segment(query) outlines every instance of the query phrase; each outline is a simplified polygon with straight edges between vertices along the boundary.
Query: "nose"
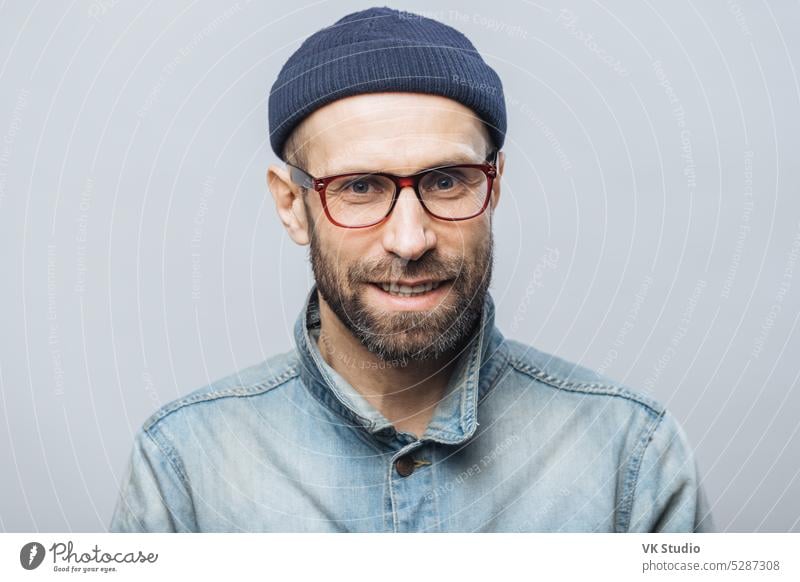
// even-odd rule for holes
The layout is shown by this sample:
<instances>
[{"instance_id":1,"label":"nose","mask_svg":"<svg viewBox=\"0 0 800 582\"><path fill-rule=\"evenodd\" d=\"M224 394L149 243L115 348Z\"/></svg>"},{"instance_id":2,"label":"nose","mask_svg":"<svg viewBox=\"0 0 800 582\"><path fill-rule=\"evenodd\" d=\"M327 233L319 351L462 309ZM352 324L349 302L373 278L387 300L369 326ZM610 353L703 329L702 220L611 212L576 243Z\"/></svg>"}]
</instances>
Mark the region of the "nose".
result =
<instances>
[{"instance_id":1,"label":"nose","mask_svg":"<svg viewBox=\"0 0 800 582\"><path fill-rule=\"evenodd\" d=\"M383 236L383 245L385 250L392 253L405 260L417 260L436 245L436 235L431 227L432 218L423 208L412 187L406 186L400 190L394 209L384 225Z\"/></svg>"}]
</instances>

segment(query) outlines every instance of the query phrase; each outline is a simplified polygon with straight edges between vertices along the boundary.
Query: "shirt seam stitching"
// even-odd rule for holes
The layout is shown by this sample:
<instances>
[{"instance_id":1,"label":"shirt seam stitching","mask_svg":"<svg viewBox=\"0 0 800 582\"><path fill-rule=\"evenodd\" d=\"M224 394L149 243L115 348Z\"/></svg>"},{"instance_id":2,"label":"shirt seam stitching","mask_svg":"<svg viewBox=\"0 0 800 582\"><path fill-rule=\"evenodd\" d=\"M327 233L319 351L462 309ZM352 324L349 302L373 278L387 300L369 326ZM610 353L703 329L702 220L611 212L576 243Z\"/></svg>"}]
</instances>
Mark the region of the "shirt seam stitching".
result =
<instances>
[{"instance_id":1,"label":"shirt seam stitching","mask_svg":"<svg viewBox=\"0 0 800 582\"><path fill-rule=\"evenodd\" d=\"M643 433L632 455L623 488L623 495L620 504L620 531L629 532L632 508L638 483L640 468L654 434L658 427L662 425L666 411L663 411L655 417L652 422L643 429Z\"/></svg>"},{"instance_id":2,"label":"shirt seam stitching","mask_svg":"<svg viewBox=\"0 0 800 582\"><path fill-rule=\"evenodd\" d=\"M179 460L174 454L174 449L165 443L162 445L159 439L155 437L151 429L148 429L143 432L149 439L166 458L179 479L182 485L188 489L188 479Z\"/></svg>"},{"instance_id":3,"label":"shirt seam stitching","mask_svg":"<svg viewBox=\"0 0 800 582\"><path fill-rule=\"evenodd\" d=\"M173 448L166 441L166 437L161 433L160 438L156 438L155 432L152 428L143 431L148 438L164 456L172 470L176 475L190 501L192 515L196 516L194 501L188 479L182 464ZM179 519L177 519L178 523L187 529L191 529L189 525L185 524ZM176 518L171 508L167 507L172 519ZM163 444L159 441L164 440ZM166 505L166 499L163 500Z\"/></svg>"},{"instance_id":4,"label":"shirt seam stitching","mask_svg":"<svg viewBox=\"0 0 800 582\"><path fill-rule=\"evenodd\" d=\"M533 378L556 388L570 391L621 397L639 404L655 415L663 415L664 408L653 403L637 394L617 385L595 382L575 382L551 375L539 368L512 358L509 364L519 371L528 375Z\"/></svg>"},{"instance_id":5,"label":"shirt seam stitching","mask_svg":"<svg viewBox=\"0 0 800 582\"><path fill-rule=\"evenodd\" d=\"M276 388L298 376L299 371L296 367L291 367L280 375L265 382L260 382L246 386L237 386L223 390L205 392L191 396L187 396L169 405L153 414L144 424L144 430L149 431L169 415L188 405L230 397L247 397L259 395Z\"/></svg>"}]
</instances>

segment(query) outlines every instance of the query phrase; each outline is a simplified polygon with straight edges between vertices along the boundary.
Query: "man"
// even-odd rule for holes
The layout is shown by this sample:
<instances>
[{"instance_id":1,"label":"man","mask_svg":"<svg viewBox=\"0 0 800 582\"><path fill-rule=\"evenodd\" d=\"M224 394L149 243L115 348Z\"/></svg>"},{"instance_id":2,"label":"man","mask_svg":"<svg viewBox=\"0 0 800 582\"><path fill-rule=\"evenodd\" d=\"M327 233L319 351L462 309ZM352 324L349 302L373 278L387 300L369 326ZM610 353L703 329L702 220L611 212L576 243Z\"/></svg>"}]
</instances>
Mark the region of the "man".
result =
<instances>
[{"instance_id":1,"label":"man","mask_svg":"<svg viewBox=\"0 0 800 582\"><path fill-rule=\"evenodd\" d=\"M294 243L309 246L315 282L295 323L295 348L163 406L139 430L111 527L112 531L450 532L455 531L710 531L711 518L692 452L682 428L662 405L592 371L504 337L494 323L495 306L488 291L492 270L492 219L501 194L506 118L501 81L462 34L436 21L386 8L374 8L349 15L308 38L283 67L268 100L272 146L287 165L269 167L267 179L281 221Z\"/></svg>"}]
</instances>

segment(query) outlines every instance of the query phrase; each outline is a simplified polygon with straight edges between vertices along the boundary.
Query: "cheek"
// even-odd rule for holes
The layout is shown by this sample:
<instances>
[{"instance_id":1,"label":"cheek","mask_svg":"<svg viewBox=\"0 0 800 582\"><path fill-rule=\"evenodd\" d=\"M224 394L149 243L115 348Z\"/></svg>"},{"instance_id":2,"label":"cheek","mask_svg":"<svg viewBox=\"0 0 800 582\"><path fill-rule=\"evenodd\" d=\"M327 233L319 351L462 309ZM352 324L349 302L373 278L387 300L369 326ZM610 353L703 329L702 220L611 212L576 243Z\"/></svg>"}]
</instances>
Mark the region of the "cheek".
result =
<instances>
[{"instance_id":1,"label":"cheek","mask_svg":"<svg viewBox=\"0 0 800 582\"><path fill-rule=\"evenodd\" d=\"M326 259L337 274L338 278L343 281L360 280L364 277L368 270L365 266L369 263L369 257L375 256L376 243L375 236L368 236L364 233L354 232L348 232L343 230L336 232L326 232L328 236L320 239ZM379 255L372 261L379 260Z\"/></svg>"},{"instance_id":2,"label":"cheek","mask_svg":"<svg viewBox=\"0 0 800 582\"><path fill-rule=\"evenodd\" d=\"M437 246L442 253L454 257L467 257L474 256L478 250L489 243L489 224L480 218L453 223L450 228L437 233Z\"/></svg>"}]
</instances>

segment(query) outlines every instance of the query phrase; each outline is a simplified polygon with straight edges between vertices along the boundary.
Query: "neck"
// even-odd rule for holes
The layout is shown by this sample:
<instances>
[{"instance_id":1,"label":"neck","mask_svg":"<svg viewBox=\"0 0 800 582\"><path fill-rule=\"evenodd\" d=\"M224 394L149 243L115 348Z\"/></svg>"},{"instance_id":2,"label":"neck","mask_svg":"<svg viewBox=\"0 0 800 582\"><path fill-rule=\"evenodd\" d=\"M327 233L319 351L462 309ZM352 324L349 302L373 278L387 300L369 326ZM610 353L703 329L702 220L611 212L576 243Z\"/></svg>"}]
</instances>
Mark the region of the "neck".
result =
<instances>
[{"instance_id":1,"label":"neck","mask_svg":"<svg viewBox=\"0 0 800 582\"><path fill-rule=\"evenodd\" d=\"M326 362L400 431L408 432L420 437L428 426L437 404L443 397L460 351L454 350L437 358L419 361L385 361L371 352L346 328L321 296L319 296L320 322L319 351Z\"/></svg>"}]
</instances>

